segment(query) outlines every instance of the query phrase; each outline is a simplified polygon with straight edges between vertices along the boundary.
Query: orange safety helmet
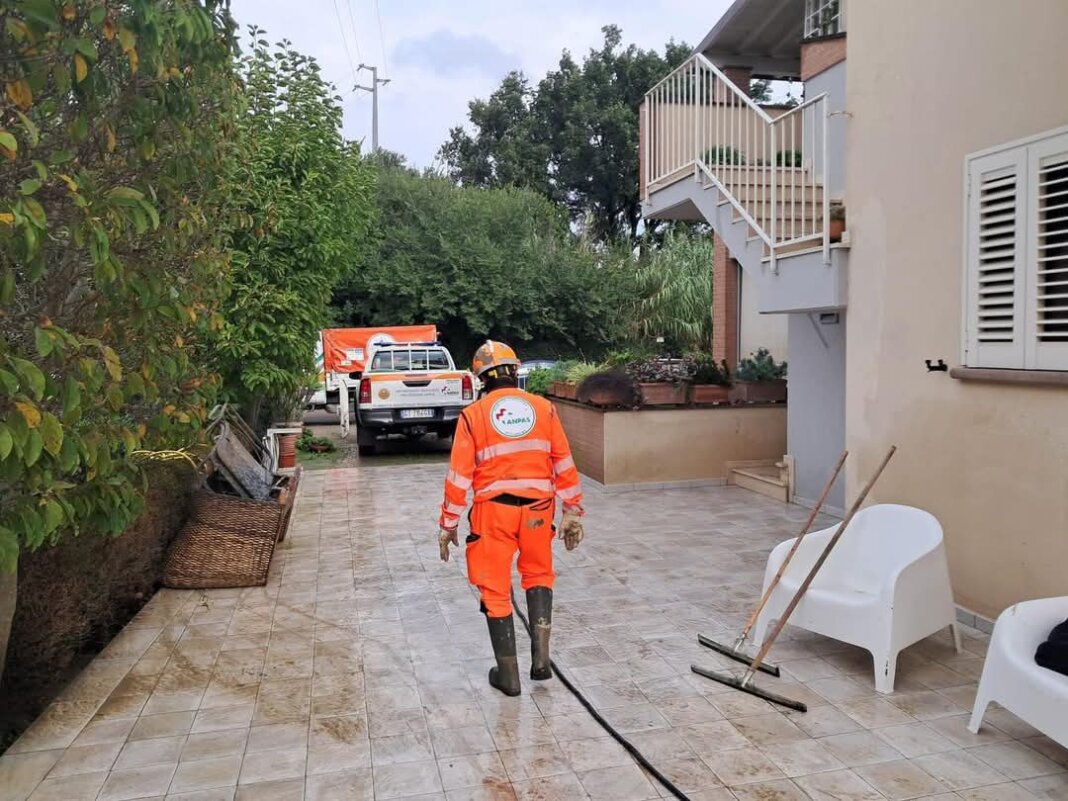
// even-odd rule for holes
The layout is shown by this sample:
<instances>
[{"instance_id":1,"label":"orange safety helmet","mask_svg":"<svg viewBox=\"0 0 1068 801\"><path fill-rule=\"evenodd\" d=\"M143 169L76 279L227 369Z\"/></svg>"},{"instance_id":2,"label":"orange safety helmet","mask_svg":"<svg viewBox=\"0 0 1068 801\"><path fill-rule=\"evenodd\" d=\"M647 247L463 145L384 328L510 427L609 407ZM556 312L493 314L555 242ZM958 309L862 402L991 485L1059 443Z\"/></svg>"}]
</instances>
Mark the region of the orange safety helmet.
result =
<instances>
[{"instance_id":1,"label":"orange safety helmet","mask_svg":"<svg viewBox=\"0 0 1068 801\"><path fill-rule=\"evenodd\" d=\"M488 340L475 352L472 363L472 371L479 379L486 373L493 369L505 366L512 366L516 372L521 364L514 350L505 343Z\"/></svg>"}]
</instances>

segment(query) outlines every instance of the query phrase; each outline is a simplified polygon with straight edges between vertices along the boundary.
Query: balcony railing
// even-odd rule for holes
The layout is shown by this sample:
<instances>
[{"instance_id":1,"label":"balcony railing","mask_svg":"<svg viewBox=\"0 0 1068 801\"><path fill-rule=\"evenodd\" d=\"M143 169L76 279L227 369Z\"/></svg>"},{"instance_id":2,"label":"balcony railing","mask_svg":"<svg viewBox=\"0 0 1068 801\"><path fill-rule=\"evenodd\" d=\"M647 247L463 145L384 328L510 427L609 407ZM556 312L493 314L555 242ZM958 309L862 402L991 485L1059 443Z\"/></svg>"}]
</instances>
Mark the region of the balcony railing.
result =
<instances>
[{"instance_id":1,"label":"balcony railing","mask_svg":"<svg viewBox=\"0 0 1068 801\"><path fill-rule=\"evenodd\" d=\"M774 268L777 253L822 242L825 259L829 260L827 175L827 94L820 94L793 108L760 106L702 55L697 53L647 92L642 109L642 198L687 176L714 184L765 245Z\"/></svg>"}]
</instances>

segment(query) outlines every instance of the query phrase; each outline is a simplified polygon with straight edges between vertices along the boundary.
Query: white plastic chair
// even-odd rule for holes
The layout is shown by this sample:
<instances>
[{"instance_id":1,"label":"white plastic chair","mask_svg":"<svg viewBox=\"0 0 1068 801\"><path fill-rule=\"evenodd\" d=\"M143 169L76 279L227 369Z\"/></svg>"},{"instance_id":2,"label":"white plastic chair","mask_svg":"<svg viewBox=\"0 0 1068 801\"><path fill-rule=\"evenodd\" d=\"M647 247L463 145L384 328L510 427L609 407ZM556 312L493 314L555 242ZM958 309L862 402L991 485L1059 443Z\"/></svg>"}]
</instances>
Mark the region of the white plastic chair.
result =
<instances>
[{"instance_id":1,"label":"white plastic chair","mask_svg":"<svg viewBox=\"0 0 1068 801\"><path fill-rule=\"evenodd\" d=\"M910 506L882 504L859 510L789 620L789 624L867 649L873 655L877 692L893 693L898 653L902 650L946 627L951 627L957 652L961 650L941 526L931 514ZM761 644L771 623L779 618L834 533L838 525L807 535L756 624L754 643ZM787 540L774 548L767 563L764 585L766 590L795 541Z\"/></svg>"},{"instance_id":2,"label":"white plastic chair","mask_svg":"<svg viewBox=\"0 0 1068 801\"><path fill-rule=\"evenodd\" d=\"M997 620L990 643L969 727L973 733L978 733L988 704L996 702L1062 746L1068 748L1068 677L1039 666L1035 661L1035 653L1039 645L1046 640L1054 626L1068 619L1068 596L1021 602L1003 611Z\"/></svg>"}]
</instances>

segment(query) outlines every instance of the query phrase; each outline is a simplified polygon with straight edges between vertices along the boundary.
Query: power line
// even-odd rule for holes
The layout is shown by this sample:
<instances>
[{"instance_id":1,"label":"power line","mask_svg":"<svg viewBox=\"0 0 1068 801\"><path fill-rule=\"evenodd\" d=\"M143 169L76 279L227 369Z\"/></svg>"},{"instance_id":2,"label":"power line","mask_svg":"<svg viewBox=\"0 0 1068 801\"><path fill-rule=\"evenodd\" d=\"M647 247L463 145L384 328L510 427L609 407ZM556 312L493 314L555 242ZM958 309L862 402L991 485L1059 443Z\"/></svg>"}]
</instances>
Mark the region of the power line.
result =
<instances>
[{"instance_id":1,"label":"power line","mask_svg":"<svg viewBox=\"0 0 1068 801\"><path fill-rule=\"evenodd\" d=\"M351 51L349 47L348 38L346 34L343 21L338 4L338 0L332 0L339 25L339 30L342 40L354 83L358 80L355 62L352 57Z\"/></svg>"},{"instance_id":2,"label":"power line","mask_svg":"<svg viewBox=\"0 0 1068 801\"><path fill-rule=\"evenodd\" d=\"M346 0L346 7L353 34L353 39L355 46L358 59L362 62L362 55L358 39L357 28L352 7L353 0Z\"/></svg>"},{"instance_id":3,"label":"power line","mask_svg":"<svg viewBox=\"0 0 1068 801\"><path fill-rule=\"evenodd\" d=\"M387 74L389 73L388 61L385 48L381 16L380 11L379 0L375 0L375 9L380 37L380 44L382 53L382 57L384 69Z\"/></svg>"}]
</instances>

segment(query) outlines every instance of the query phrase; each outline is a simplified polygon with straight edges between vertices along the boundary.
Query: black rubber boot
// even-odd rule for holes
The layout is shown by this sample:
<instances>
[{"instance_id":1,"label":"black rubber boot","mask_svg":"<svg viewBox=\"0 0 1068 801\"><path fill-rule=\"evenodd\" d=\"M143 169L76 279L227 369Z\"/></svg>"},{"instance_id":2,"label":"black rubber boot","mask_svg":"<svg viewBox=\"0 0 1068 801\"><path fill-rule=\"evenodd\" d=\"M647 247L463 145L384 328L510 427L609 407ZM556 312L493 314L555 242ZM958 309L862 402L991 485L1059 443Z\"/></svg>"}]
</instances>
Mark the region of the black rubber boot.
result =
<instances>
[{"instance_id":1,"label":"black rubber boot","mask_svg":"<svg viewBox=\"0 0 1068 801\"><path fill-rule=\"evenodd\" d=\"M545 587L533 587L526 591L528 615L531 628L531 661L530 678L534 680L547 680L552 678L549 649L552 613L552 589Z\"/></svg>"},{"instance_id":2,"label":"black rubber boot","mask_svg":"<svg viewBox=\"0 0 1068 801\"><path fill-rule=\"evenodd\" d=\"M508 696L518 696L521 691L513 618L512 614L502 618L486 617L497 666L489 670L489 684Z\"/></svg>"}]
</instances>

